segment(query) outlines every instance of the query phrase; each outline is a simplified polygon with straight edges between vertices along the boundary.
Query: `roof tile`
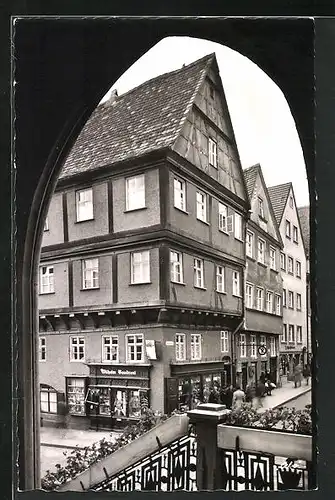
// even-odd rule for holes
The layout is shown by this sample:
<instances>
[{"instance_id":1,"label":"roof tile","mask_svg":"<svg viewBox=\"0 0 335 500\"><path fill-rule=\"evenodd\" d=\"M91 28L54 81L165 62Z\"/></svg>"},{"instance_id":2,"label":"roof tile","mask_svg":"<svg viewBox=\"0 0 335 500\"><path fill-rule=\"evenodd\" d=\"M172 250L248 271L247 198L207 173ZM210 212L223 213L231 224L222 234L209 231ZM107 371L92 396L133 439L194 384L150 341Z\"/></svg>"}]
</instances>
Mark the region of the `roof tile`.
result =
<instances>
[{"instance_id":1,"label":"roof tile","mask_svg":"<svg viewBox=\"0 0 335 500\"><path fill-rule=\"evenodd\" d=\"M286 205L287 199L292 185L291 182L279 185L270 187L268 187L268 191L273 209L278 225L280 225L282 217Z\"/></svg>"}]
</instances>

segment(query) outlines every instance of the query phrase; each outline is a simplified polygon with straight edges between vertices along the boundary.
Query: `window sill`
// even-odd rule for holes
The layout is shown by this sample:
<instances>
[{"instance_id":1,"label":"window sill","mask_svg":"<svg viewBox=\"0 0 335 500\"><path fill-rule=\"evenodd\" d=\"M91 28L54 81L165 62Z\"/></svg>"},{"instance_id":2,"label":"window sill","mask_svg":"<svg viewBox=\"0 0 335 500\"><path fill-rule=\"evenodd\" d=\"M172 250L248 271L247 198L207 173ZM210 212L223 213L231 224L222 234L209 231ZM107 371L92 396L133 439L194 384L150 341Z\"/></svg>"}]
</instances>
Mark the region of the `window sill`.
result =
<instances>
[{"instance_id":1,"label":"window sill","mask_svg":"<svg viewBox=\"0 0 335 500\"><path fill-rule=\"evenodd\" d=\"M287 275L288 274L292 276L294 276L294 273L289 271L288 271Z\"/></svg>"},{"instance_id":2,"label":"window sill","mask_svg":"<svg viewBox=\"0 0 335 500\"><path fill-rule=\"evenodd\" d=\"M226 230L219 228L218 227L219 232L223 234L224 234L229 237L230 235L230 233Z\"/></svg>"},{"instance_id":3,"label":"window sill","mask_svg":"<svg viewBox=\"0 0 335 500\"><path fill-rule=\"evenodd\" d=\"M233 297L240 298L242 299L242 295L232 294Z\"/></svg>"},{"instance_id":4,"label":"window sill","mask_svg":"<svg viewBox=\"0 0 335 500\"><path fill-rule=\"evenodd\" d=\"M180 282L172 280L171 281L170 279L171 283L183 286L186 286L186 283L184 282Z\"/></svg>"},{"instance_id":5,"label":"window sill","mask_svg":"<svg viewBox=\"0 0 335 500\"><path fill-rule=\"evenodd\" d=\"M143 364L144 362L143 358L142 360L126 360L126 364L129 365L136 365Z\"/></svg>"},{"instance_id":6,"label":"window sill","mask_svg":"<svg viewBox=\"0 0 335 500\"><path fill-rule=\"evenodd\" d=\"M270 271L274 272L274 273L278 274L279 272L277 269L273 268L270 267Z\"/></svg>"},{"instance_id":7,"label":"window sill","mask_svg":"<svg viewBox=\"0 0 335 500\"><path fill-rule=\"evenodd\" d=\"M179 211L186 215L190 215L188 214L190 213L185 210L181 208L174 205L174 208Z\"/></svg>"},{"instance_id":8,"label":"window sill","mask_svg":"<svg viewBox=\"0 0 335 500\"><path fill-rule=\"evenodd\" d=\"M298 279L301 279L301 276L296 275L297 280Z\"/></svg>"},{"instance_id":9,"label":"window sill","mask_svg":"<svg viewBox=\"0 0 335 500\"><path fill-rule=\"evenodd\" d=\"M210 163L208 165L211 167L216 169L217 171L218 169L218 165L214 165Z\"/></svg>"},{"instance_id":10,"label":"window sill","mask_svg":"<svg viewBox=\"0 0 335 500\"><path fill-rule=\"evenodd\" d=\"M76 224L80 224L86 222L93 221L94 219L94 217L92 217L92 218L80 220L76 220L75 223Z\"/></svg>"},{"instance_id":11,"label":"window sill","mask_svg":"<svg viewBox=\"0 0 335 500\"><path fill-rule=\"evenodd\" d=\"M98 290L100 289L99 285L98 287L82 288L81 287L80 291L87 291Z\"/></svg>"},{"instance_id":12,"label":"window sill","mask_svg":"<svg viewBox=\"0 0 335 500\"><path fill-rule=\"evenodd\" d=\"M194 362L198 362L202 360L201 356L200 358L190 358L190 361Z\"/></svg>"},{"instance_id":13,"label":"window sill","mask_svg":"<svg viewBox=\"0 0 335 500\"><path fill-rule=\"evenodd\" d=\"M265 217L260 214L258 214L259 219L263 222L267 224L268 222L268 221Z\"/></svg>"},{"instance_id":14,"label":"window sill","mask_svg":"<svg viewBox=\"0 0 335 500\"><path fill-rule=\"evenodd\" d=\"M129 285L129 286L144 285L148 284L152 284L152 281L146 281L142 282L133 282L135 283L130 282Z\"/></svg>"},{"instance_id":15,"label":"window sill","mask_svg":"<svg viewBox=\"0 0 335 500\"><path fill-rule=\"evenodd\" d=\"M286 269L285 268L281 268L281 272L285 272L286 274Z\"/></svg>"},{"instance_id":16,"label":"window sill","mask_svg":"<svg viewBox=\"0 0 335 500\"><path fill-rule=\"evenodd\" d=\"M227 292L225 291L214 290L216 291L216 293L223 295L227 295Z\"/></svg>"},{"instance_id":17,"label":"window sill","mask_svg":"<svg viewBox=\"0 0 335 500\"><path fill-rule=\"evenodd\" d=\"M235 240L240 241L238 242L244 243L244 240L238 237L234 236Z\"/></svg>"},{"instance_id":18,"label":"window sill","mask_svg":"<svg viewBox=\"0 0 335 500\"><path fill-rule=\"evenodd\" d=\"M142 210L146 210L148 207L146 206L142 206L144 207L138 207L130 209L125 209L124 212L125 213L133 212Z\"/></svg>"},{"instance_id":19,"label":"window sill","mask_svg":"<svg viewBox=\"0 0 335 500\"><path fill-rule=\"evenodd\" d=\"M194 288L205 291L207 290L207 288L195 285L194 286L193 284Z\"/></svg>"},{"instance_id":20,"label":"window sill","mask_svg":"<svg viewBox=\"0 0 335 500\"><path fill-rule=\"evenodd\" d=\"M286 235L286 237L285 235L286 239L291 240L291 236Z\"/></svg>"},{"instance_id":21,"label":"window sill","mask_svg":"<svg viewBox=\"0 0 335 500\"><path fill-rule=\"evenodd\" d=\"M84 363L86 362L85 359L76 360L70 359L70 363Z\"/></svg>"},{"instance_id":22,"label":"window sill","mask_svg":"<svg viewBox=\"0 0 335 500\"><path fill-rule=\"evenodd\" d=\"M256 262L256 261L255 257L251 256L246 254L246 258L249 258L247 259L254 261L252 262Z\"/></svg>"},{"instance_id":23,"label":"window sill","mask_svg":"<svg viewBox=\"0 0 335 500\"><path fill-rule=\"evenodd\" d=\"M267 265L265 263L258 261L256 262L261 266L265 268L267 268Z\"/></svg>"},{"instance_id":24,"label":"window sill","mask_svg":"<svg viewBox=\"0 0 335 500\"><path fill-rule=\"evenodd\" d=\"M39 295L54 295L55 293L55 291L51 291L53 292L39 292Z\"/></svg>"},{"instance_id":25,"label":"window sill","mask_svg":"<svg viewBox=\"0 0 335 500\"><path fill-rule=\"evenodd\" d=\"M210 223L208 221L200 219L201 218L196 217L197 221L198 221L208 226L210 226Z\"/></svg>"},{"instance_id":26,"label":"window sill","mask_svg":"<svg viewBox=\"0 0 335 500\"><path fill-rule=\"evenodd\" d=\"M293 239L293 244L294 242L297 246L299 243L299 242L294 240Z\"/></svg>"}]
</instances>

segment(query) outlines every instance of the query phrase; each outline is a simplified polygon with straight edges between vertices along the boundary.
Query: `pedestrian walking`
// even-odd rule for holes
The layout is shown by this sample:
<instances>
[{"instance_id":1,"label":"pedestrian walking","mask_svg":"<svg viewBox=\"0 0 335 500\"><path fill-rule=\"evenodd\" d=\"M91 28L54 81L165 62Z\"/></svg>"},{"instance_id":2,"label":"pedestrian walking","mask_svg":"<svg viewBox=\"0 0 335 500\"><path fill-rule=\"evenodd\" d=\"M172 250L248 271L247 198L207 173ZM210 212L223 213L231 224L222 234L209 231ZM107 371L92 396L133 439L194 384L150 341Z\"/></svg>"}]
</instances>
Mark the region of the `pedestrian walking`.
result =
<instances>
[{"instance_id":1,"label":"pedestrian walking","mask_svg":"<svg viewBox=\"0 0 335 500\"><path fill-rule=\"evenodd\" d=\"M232 408L233 398L234 390L233 392L233 387L231 384L226 390L226 404L228 409L230 409Z\"/></svg>"},{"instance_id":2,"label":"pedestrian walking","mask_svg":"<svg viewBox=\"0 0 335 500\"><path fill-rule=\"evenodd\" d=\"M304 377L306 381L306 385L309 385L309 379L311 375L310 367L307 363L304 367L303 373L303 377Z\"/></svg>"},{"instance_id":3,"label":"pedestrian walking","mask_svg":"<svg viewBox=\"0 0 335 500\"><path fill-rule=\"evenodd\" d=\"M236 389L233 394L232 408L235 409L239 409L245 401L246 396L244 392L240 387L241 386L237 386Z\"/></svg>"},{"instance_id":4,"label":"pedestrian walking","mask_svg":"<svg viewBox=\"0 0 335 500\"><path fill-rule=\"evenodd\" d=\"M302 387L301 386L302 368L300 364L299 362L294 368L294 386L295 388L300 387Z\"/></svg>"}]
</instances>

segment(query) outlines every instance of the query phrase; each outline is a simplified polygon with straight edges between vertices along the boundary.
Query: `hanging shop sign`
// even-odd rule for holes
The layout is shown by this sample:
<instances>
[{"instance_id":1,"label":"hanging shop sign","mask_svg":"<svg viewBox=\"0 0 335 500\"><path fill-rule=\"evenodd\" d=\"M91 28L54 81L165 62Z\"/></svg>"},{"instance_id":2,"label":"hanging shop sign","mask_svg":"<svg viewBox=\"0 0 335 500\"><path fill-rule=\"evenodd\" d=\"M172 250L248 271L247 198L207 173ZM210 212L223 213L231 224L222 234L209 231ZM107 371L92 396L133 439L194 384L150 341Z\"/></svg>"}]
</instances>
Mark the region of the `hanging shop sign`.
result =
<instances>
[{"instance_id":1,"label":"hanging shop sign","mask_svg":"<svg viewBox=\"0 0 335 500\"><path fill-rule=\"evenodd\" d=\"M258 353L261 355L266 355L268 350L267 350L266 346L259 346L258 349Z\"/></svg>"}]
</instances>

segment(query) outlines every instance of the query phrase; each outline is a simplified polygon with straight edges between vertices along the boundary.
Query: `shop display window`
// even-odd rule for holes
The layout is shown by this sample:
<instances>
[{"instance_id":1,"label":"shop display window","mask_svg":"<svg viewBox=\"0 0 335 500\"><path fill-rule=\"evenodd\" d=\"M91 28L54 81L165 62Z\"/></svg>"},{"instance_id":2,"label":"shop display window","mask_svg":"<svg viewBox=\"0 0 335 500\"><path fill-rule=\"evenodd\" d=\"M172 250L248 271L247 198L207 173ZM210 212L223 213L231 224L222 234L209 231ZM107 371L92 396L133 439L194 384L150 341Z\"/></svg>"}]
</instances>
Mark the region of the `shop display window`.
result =
<instances>
[{"instance_id":1,"label":"shop display window","mask_svg":"<svg viewBox=\"0 0 335 500\"><path fill-rule=\"evenodd\" d=\"M85 415L86 411L85 410L85 380L82 378L68 378L67 381L67 397L68 409L70 414L79 415Z\"/></svg>"},{"instance_id":2,"label":"shop display window","mask_svg":"<svg viewBox=\"0 0 335 500\"><path fill-rule=\"evenodd\" d=\"M114 402L114 410L113 412L115 417L123 417L127 416L127 402L126 391L124 390L117 390L115 395Z\"/></svg>"},{"instance_id":3,"label":"shop display window","mask_svg":"<svg viewBox=\"0 0 335 500\"><path fill-rule=\"evenodd\" d=\"M129 417L140 417L141 415L141 406L140 391L138 390L131 390L129 393L129 402L128 407L129 413Z\"/></svg>"},{"instance_id":4,"label":"shop display window","mask_svg":"<svg viewBox=\"0 0 335 500\"><path fill-rule=\"evenodd\" d=\"M111 389L109 388L101 388L99 392L99 414L102 415L110 416L111 414Z\"/></svg>"}]
</instances>

